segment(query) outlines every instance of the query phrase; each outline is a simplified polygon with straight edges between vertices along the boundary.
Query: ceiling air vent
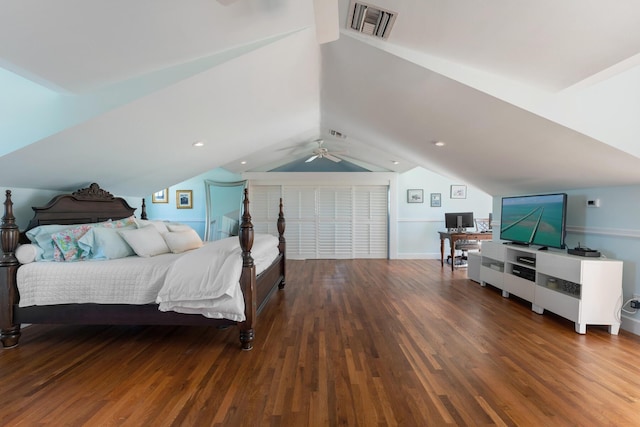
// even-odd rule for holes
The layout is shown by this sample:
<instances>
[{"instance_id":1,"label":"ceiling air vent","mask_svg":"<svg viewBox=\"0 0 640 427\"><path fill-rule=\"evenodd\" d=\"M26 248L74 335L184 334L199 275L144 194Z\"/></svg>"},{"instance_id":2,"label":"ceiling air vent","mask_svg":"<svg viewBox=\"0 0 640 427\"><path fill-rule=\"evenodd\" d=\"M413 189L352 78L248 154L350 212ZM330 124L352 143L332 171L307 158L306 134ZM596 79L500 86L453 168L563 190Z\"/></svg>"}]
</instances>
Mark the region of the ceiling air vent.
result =
<instances>
[{"instance_id":1,"label":"ceiling air vent","mask_svg":"<svg viewBox=\"0 0 640 427\"><path fill-rule=\"evenodd\" d=\"M384 39L387 39L389 35L397 14L396 12L387 11L377 7L360 2L352 1L350 5L348 27L356 31Z\"/></svg>"},{"instance_id":2,"label":"ceiling air vent","mask_svg":"<svg viewBox=\"0 0 640 427\"><path fill-rule=\"evenodd\" d=\"M346 139L347 136L344 134L336 130L330 129L330 135L335 137L338 138L342 139Z\"/></svg>"}]
</instances>

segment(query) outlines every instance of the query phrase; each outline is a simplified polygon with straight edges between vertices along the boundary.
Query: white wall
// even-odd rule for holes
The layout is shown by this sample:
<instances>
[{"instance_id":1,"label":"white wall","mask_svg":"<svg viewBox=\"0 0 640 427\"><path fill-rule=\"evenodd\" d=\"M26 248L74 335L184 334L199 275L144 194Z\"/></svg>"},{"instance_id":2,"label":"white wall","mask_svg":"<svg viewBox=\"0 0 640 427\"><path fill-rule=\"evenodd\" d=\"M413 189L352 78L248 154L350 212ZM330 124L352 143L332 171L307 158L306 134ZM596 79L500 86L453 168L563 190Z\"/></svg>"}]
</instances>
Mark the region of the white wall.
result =
<instances>
[{"instance_id":1,"label":"white wall","mask_svg":"<svg viewBox=\"0 0 640 427\"><path fill-rule=\"evenodd\" d=\"M398 212L397 226L398 230L398 258L405 259L440 259L440 242L438 232L445 229L444 220L444 212L465 212L472 211L477 218L487 218L492 209L492 196L468 184L452 180L422 168L418 167L399 175L398 182L398 199L396 200ZM424 189L424 203L407 203L407 189ZM451 185L467 185L467 199L454 199L450 198ZM430 193L441 193L441 207L430 207ZM445 253L449 250L447 241Z\"/></svg>"}]
</instances>

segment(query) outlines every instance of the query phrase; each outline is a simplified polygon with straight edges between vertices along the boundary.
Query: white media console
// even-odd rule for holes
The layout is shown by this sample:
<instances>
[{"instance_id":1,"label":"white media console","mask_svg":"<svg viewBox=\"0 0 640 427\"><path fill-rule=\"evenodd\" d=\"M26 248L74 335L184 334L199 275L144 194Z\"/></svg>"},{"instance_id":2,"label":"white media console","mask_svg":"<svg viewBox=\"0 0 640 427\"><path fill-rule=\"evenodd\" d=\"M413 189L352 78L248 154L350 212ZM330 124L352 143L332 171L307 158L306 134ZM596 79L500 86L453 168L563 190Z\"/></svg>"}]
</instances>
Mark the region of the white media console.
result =
<instances>
[{"instance_id":1,"label":"white media console","mask_svg":"<svg viewBox=\"0 0 640 427\"><path fill-rule=\"evenodd\" d=\"M595 258L570 255L563 251L555 250L547 250L541 251L532 247L520 246L491 241L483 242L481 251L480 282L482 286L489 284L502 290L503 298L512 294L532 303L532 310L541 315L546 309L574 322L576 333L585 334L587 324L608 325L610 334L618 335L622 303L622 278L623 262L599 257Z\"/></svg>"}]
</instances>

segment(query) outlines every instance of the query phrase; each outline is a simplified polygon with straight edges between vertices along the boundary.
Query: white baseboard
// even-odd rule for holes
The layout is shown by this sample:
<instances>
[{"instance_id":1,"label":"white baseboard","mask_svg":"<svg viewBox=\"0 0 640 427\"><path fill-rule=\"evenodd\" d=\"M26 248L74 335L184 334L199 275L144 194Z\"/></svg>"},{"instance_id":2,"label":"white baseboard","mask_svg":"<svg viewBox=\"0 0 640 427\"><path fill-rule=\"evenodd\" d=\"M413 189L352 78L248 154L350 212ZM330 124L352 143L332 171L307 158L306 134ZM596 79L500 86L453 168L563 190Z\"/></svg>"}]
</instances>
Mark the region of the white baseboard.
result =
<instances>
[{"instance_id":1,"label":"white baseboard","mask_svg":"<svg viewBox=\"0 0 640 427\"><path fill-rule=\"evenodd\" d=\"M634 334L636 335L640 335L640 320L626 316L622 315L624 316L621 316L621 329Z\"/></svg>"},{"instance_id":2,"label":"white baseboard","mask_svg":"<svg viewBox=\"0 0 640 427\"><path fill-rule=\"evenodd\" d=\"M437 254L433 253L398 253L397 255L397 259L435 259L439 260L440 259L440 255L438 252Z\"/></svg>"}]
</instances>

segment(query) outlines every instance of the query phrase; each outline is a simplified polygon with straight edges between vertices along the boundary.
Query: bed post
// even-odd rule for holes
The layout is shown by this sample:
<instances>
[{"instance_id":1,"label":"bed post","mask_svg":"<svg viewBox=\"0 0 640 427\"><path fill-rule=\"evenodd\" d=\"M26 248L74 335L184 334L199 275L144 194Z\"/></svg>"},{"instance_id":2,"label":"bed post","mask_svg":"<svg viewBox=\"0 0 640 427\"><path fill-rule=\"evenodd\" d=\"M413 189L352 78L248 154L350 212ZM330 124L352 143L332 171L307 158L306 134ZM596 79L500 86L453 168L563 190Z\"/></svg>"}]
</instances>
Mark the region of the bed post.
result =
<instances>
[{"instance_id":1,"label":"bed post","mask_svg":"<svg viewBox=\"0 0 640 427\"><path fill-rule=\"evenodd\" d=\"M145 198L142 198L142 202L141 209L140 219L145 220L149 219L148 218L147 216L146 207Z\"/></svg>"},{"instance_id":2,"label":"bed post","mask_svg":"<svg viewBox=\"0 0 640 427\"><path fill-rule=\"evenodd\" d=\"M246 321L239 323L240 331L240 339L243 350L251 350L253 346L254 334L254 324L256 317L257 306L255 289L256 285L256 274L254 261L251 255L251 251L254 239L254 231L249 210L248 189L244 188L243 213L239 233L240 246L242 250L242 258L243 266L240 280L240 284L244 297Z\"/></svg>"},{"instance_id":3,"label":"bed post","mask_svg":"<svg viewBox=\"0 0 640 427\"><path fill-rule=\"evenodd\" d=\"M280 198L279 205L279 211L277 223L277 227L279 236L279 252L283 257L281 268L282 279L279 285L278 284L279 289L284 289L286 282L285 283L286 275L286 242L284 237L285 227L286 223L283 211L283 200L284 199Z\"/></svg>"},{"instance_id":4,"label":"bed post","mask_svg":"<svg viewBox=\"0 0 640 427\"><path fill-rule=\"evenodd\" d=\"M20 233L13 214L13 204L11 200L11 191L7 190L4 205L4 215L0 224L0 241L2 248L2 256L0 259L0 340L4 348L10 348L18 345L20 334L20 324L14 324L14 315L13 310L14 304L18 304L19 296L17 290L16 279L17 271L19 264L15 256L15 251L18 245Z\"/></svg>"}]
</instances>

